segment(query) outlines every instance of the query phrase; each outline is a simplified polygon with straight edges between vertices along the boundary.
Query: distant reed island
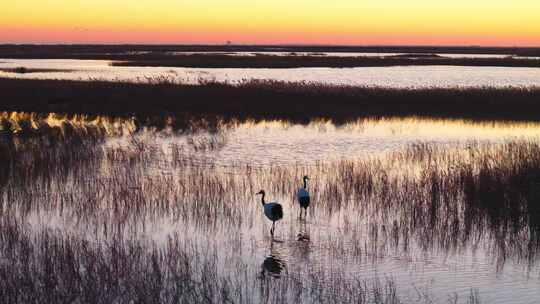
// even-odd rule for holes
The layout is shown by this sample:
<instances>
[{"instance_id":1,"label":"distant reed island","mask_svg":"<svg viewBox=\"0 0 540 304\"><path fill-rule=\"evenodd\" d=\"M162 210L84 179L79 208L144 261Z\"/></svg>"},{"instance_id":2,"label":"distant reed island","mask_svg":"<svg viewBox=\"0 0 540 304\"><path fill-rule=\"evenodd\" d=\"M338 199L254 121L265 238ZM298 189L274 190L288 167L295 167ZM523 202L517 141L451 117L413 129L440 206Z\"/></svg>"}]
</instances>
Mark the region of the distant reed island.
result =
<instances>
[{"instance_id":1,"label":"distant reed island","mask_svg":"<svg viewBox=\"0 0 540 304\"><path fill-rule=\"evenodd\" d=\"M257 54L253 56L244 56L238 55L232 56L225 54L192 54L188 55L177 55L163 56L159 58L126 59L125 61L113 61L112 66L133 66L166 67L207 68L307 68L343 68L401 66L430 66L434 65L445 66L480 66L503 67L531 67L540 68L540 59L534 59L507 57L501 58L449 58L435 54L410 54L381 56L377 57L359 56L351 57L289 54L285 55Z\"/></svg>"},{"instance_id":2,"label":"distant reed island","mask_svg":"<svg viewBox=\"0 0 540 304\"><path fill-rule=\"evenodd\" d=\"M341 68L360 67L427 65L526 67L540 67L540 48L436 47L386 47L382 46L364 47L330 46L253 46L215 45L211 46L199 45L59 45L0 45L0 58L21 59L65 59L110 60L114 66L150 66L212 68L280 68L325 67ZM470 55L501 55L496 57L470 57ZM245 56L246 51L253 54ZM352 52L346 57L341 55ZM446 56L457 54L461 56Z\"/></svg>"},{"instance_id":3,"label":"distant reed island","mask_svg":"<svg viewBox=\"0 0 540 304\"><path fill-rule=\"evenodd\" d=\"M331 119L338 123L365 117L400 117L411 116L470 119L475 120L495 120L540 121L540 88L444 88L410 89L329 85L313 83L250 80L237 84L229 84L207 81L194 85L180 84L164 78L149 79L138 83L96 81L0 79L0 111L54 112L122 116L136 116L142 119L167 116L186 117L192 116L243 119L280 119L298 122L308 122L316 118Z\"/></svg>"}]
</instances>

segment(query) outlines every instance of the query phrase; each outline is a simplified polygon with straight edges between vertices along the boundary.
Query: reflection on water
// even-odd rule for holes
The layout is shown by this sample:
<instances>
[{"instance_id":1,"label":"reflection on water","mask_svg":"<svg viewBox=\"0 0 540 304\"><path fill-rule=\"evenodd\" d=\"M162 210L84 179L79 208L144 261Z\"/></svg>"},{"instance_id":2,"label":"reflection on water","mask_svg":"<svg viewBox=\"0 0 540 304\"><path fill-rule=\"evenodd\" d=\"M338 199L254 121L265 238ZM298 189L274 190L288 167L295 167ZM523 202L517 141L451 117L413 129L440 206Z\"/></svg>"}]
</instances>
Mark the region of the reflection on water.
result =
<instances>
[{"instance_id":1,"label":"reflection on water","mask_svg":"<svg viewBox=\"0 0 540 304\"><path fill-rule=\"evenodd\" d=\"M274 248L274 242L272 242L270 248L270 252L268 256L266 256L261 266L262 270L261 275L269 275L273 277L277 278L281 277L283 271L285 273L287 268L285 262L282 257L280 257L279 249Z\"/></svg>"},{"instance_id":2,"label":"reflection on water","mask_svg":"<svg viewBox=\"0 0 540 304\"><path fill-rule=\"evenodd\" d=\"M309 242L310 240L309 229L307 224L307 220L306 218L302 219L301 220L299 216L300 223L300 227L299 231L297 235L297 240L301 242Z\"/></svg>"},{"instance_id":3,"label":"reflection on water","mask_svg":"<svg viewBox=\"0 0 540 304\"><path fill-rule=\"evenodd\" d=\"M146 82L148 78L165 77L173 81L196 84L209 80L221 82L236 83L250 79L301 82L315 82L320 83L404 88L455 87L521 87L540 86L540 68L488 67L432 66L363 67L359 68L311 68L277 69L218 69L157 67L111 67L109 61L97 60L62 60L40 59L1 59L0 69L23 67L27 69L49 69L71 70L70 72L55 72L23 74L0 72L0 77L42 79L86 80L99 79L114 81L127 81Z\"/></svg>"},{"instance_id":4,"label":"reflection on water","mask_svg":"<svg viewBox=\"0 0 540 304\"><path fill-rule=\"evenodd\" d=\"M230 123L223 125L217 133L202 132L175 137L161 138L163 146L174 145L188 151L198 152L196 158L203 162L209 162L227 166L234 164L249 164L253 166L276 164L315 164L316 162L363 157L375 153L394 151L416 143L429 143L439 145L464 145L471 141L498 143L511 140L538 138L540 134L540 123L515 123L493 122L475 123L462 120L407 118L406 119L364 119L338 126L329 121L316 121L303 126L281 121L273 121Z\"/></svg>"},{"instance_id":5,"label":"reflection on water","mask_svg":"<svg viewBox=\"0 0 540 304\"><path fill-rule=\"evenodd\" d=\"M0 185L0 233L12 246L0 247L0 253L11 259L24 256L25 248L33 248L39 253L28 258L40 266L66 248L69 255L92 261L104 261L118 257L127 270L116 272L129 282L138 276L129 269L143 273L145 282L159 273L164 286L178 286L177 282L191 282L189 293L199 284L250 295L251 302L259 302L273 294L285 297L282 301L307 303L339 296L340 302L351 302L350 293L358 296L364 283L388 278L381 289L396 293L404 303L418 301L419 294L429 302L444 303L454 294L466 299L474 288L486 303L521 303L540 299L538 284L540 277L540 220L537 206L540 156L540 125L536 123L475 123L457 120L417 119L369 119L338 126L324 120L301 126L279 121L224 123L217 132L198 131L171 133L143 129L134 136L110 138L105 144L85 147L96 150L90 159L68 158L63 156L82 152L70 145L65 152L55 150L47 171L25 168ZM260 203L252 193L264 188L272 192L272 198L283 205L285 213L277 231L279 242L272 242L268 235L269 224L260 210ZM305 174L310 176L309 190L313 200L306 219L299 220L295 193ZM374 286L365 297L382 290ZM38 155L49 150L30 151ZM37 271L46 278L47 271ZM276 298L267 302L281 302Z\"/></svg>"},{"instance_id":6,"label":"reflection on water","mask_svg":"<svg viewBox=\"0 0 540 304\"><path fill-rule=\"evenodd\" d=\"M263 270L262 274L268 274L275 277L279 278L281 276L281 272L286 269L284 262L274 255L269 255L271 256L266 257L262 265Z\"/></svg>"}]
</instances>

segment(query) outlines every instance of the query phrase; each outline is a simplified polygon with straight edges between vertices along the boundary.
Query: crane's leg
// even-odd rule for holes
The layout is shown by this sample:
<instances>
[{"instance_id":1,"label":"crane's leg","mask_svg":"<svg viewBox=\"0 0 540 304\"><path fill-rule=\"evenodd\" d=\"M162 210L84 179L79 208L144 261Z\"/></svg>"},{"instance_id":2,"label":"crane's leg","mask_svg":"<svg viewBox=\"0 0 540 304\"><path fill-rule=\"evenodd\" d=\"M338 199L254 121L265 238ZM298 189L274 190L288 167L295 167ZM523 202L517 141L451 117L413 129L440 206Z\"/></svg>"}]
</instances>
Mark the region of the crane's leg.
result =
<instances>
[{"instance_id":1,"label":"crane's leg","mask_svg":"<svg viewBox=\"0 0 540 304\"><path fill-rule=\"evenodd\" d=\"M272 239L274 237L275 223L275 221L273 221L272 228L271 227L271 231Z\"/></svg>"},{"instance_id":2,"label":"crane's leg","mask_svg":"<svg viewBox=\"0 0 540 304\"><path fill-rule=\"evenodd\" d=\"M299 213L299 219L303 218L301 217L302 213L302 209L300 206Z\"/></svg>"}]
</instances>

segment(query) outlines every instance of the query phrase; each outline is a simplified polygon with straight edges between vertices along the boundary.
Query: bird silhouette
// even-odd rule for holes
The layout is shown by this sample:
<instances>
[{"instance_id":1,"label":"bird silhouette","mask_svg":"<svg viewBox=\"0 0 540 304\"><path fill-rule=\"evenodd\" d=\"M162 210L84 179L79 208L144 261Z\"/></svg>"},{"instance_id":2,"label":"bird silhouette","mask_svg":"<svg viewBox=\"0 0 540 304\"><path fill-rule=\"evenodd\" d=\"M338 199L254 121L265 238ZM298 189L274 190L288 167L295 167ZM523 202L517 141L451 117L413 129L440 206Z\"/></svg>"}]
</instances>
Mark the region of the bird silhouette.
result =
<instances>
[{"instance_id":1,"label":"bird silhouette","mask_svg":"<svg viewBox=\"0 0 540 304\"><path fill-rule=\"evenodd\" d=\"M282 206L278 203L276 202L272 202L266 203L265 200L265 192L266 191L262 190L256 194L258 195L262 195L261 200L264 209L264 213L267 218L272 221L272 227L270 231L273 239L274 235L275 227L275 222L281 220L283 217L283 210Z\"/></svg>"},{"instance_id":2,"label":"bird silhouette","mask_svg":"<svg viewBox=\"0 0 540 304\"><path fill-rule=\"evenodd\" d=\"M307 175L303 177L303 188L299 189L297 194L300 207L300 213L299 218L302 218L302 209L304 209L304 213L307 218L307 208L309 207L310 203L310 196L308 191L307 190L307 180L309 180L309 178Z\"/></svg>"}]
</instances>

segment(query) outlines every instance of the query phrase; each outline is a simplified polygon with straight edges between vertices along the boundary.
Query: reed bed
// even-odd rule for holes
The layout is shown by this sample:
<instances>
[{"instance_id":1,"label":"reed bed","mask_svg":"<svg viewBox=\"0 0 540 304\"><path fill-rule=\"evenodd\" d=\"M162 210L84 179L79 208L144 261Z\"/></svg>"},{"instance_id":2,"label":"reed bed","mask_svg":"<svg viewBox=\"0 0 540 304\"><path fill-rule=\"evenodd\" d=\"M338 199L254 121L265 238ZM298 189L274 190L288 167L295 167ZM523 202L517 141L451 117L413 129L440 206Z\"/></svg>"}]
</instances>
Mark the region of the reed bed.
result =
<instances>
[{"instance_id":1,"label":"reed bed","mask_svg":"<svg viewBox=\"0 0 540 304\"><path fill-rule=\"evenodd\" d=\"M0 111L21 111L45 113L55 112L128 117L136 116L141 124L162 127L167 117L173 117L172 125L181 130L190 127L189 121L204 118L214 121L216 116L225 119L252 119L267 120L280 119L303 123L319 118L331 119L338 123L353 121L365 117L403 117L414 116L484 120L505 120L538 121L540 88L431 88L425 89L411 88L401 89L374 87L361 87L313 83L246 80L240 83L231 84L202 81L196 85L181 84L165 77L142 80L138 83L96 81L81 81L0 79Z\"/></svg>"},{"instance_id":2,"label":"reed bed","mask_svg":"<svg viewBox=\"0 0 540 304\"><path fill-rule=\"evenodd\" d=\"M373 259L392 251L408 252L418 250L425 253L443 251L455 254L480 248L495 259L498 269L502 269L509 258L532 269L537 265L540 246L540 143L531 140L489 144L474 142L451 148L428 144L412 145L406 149L371 157L316 163L312 165L270 166L241 165L221 166L205 158L204 154L219 149L226 141L226 126L202 136L188 130L180 135L190 138L186 144L163 145L159 137L180 136L171 130L142 129L121 138L114 145L104 140L108 134L126 134L107 131L107 126L94 123L95 119L61 118L62 123L42 124L49 116L37 117L27 114L3 114L3 128L11 130L0 141L0 155L8 166L0 182L0 297L7 302L83 302L100 303L157 302L161 303L224 302L246 303L315 302L401 303L398 287L392 278L369 280L358 277L346 268L363 260ZM302 268L294 265L280 271L279 259L265 259L261 267L244 258L259 247L253 245L253 237L266 231L254 193L263 188L280 200L290 214L294 212L294 193L303 174L310 174L313 204L309 219L319 219L311 232L314 243L310 250L318 250L322 260L343 261L341 265ZM285 219L282 234L296 235L297 222ZM131 130L129 121L125 124L119 123L118 130ZM300 259L308 254L298 245ZM472 291L469 301L476 301L479 296ZM50 146L43 145L44 141L55 142Z\"/></svg>"}]
</instances>

